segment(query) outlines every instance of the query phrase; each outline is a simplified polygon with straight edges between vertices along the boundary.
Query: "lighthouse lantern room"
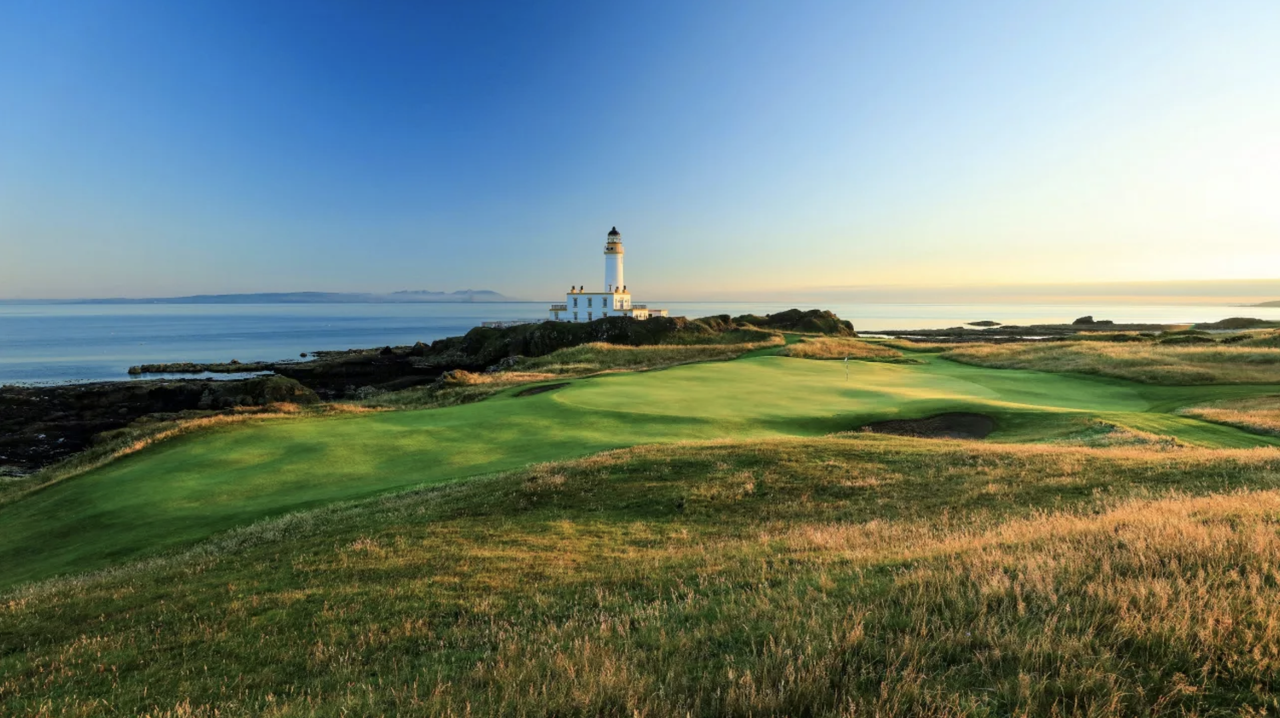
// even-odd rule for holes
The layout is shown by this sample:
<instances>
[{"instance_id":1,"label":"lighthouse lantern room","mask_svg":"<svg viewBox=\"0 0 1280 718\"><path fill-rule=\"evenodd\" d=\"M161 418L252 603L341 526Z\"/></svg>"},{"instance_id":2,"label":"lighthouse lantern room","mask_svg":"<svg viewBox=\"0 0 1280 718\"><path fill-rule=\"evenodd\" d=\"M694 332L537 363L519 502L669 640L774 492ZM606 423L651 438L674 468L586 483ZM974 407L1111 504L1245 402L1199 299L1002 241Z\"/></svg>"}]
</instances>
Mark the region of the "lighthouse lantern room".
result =
<instances>
[{"instance_id":1,"label":"lighthouse lantern room","mask_svg":"<svg viewBox=\"0 0 1280 718\"><path fill-rule=\"evenodd\" d=\"M625 283L623 263L625 253L621 235L615 226L608 234L604 250L605 267L603 292L587 292L584 286L571 287L564 304L553 304L550 309L550 319L557 321L584 322L611 316L627 316L637 319L646 319L652 316L667 316L668 312L664 309L651 309L641 304L632 304L630 294Z\"/></svg>"}]
</instances>

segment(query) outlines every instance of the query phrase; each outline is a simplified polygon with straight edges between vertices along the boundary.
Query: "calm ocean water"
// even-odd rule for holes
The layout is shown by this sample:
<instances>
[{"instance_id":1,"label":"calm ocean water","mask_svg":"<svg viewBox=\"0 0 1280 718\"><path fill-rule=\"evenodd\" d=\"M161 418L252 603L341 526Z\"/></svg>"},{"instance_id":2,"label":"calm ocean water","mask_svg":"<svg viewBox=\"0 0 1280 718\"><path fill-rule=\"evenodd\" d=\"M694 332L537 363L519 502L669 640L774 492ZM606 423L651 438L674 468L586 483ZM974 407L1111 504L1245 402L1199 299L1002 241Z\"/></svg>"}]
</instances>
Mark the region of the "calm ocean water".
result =
<instances>
[{"instance_id":1,"label":"calm ocean water","mask_svg":"<svg viewBox=\"0 0 1280 718\"><path fill-rule=\"evenodd\" d=\"M487 320L545 319L547 303L485 303L423 304L115 305L69 304L0 304L0 384L77 382L128 379L127 368L135 363L282 360L319 350L404 345L461 334ZM1225 306L1140 306L850 304L824 306L851 320L860 331L948 327L986 318L1006 323L1065 322L1085 314L1122 322L1165 322L1212 321L1231 316L1250 316L1280 320L1280 309L1245 308ZM748 303L652 303L669 308L673 315L695 316L774 312L790 308L788 304Z\"/></svg>"}]
</instances>

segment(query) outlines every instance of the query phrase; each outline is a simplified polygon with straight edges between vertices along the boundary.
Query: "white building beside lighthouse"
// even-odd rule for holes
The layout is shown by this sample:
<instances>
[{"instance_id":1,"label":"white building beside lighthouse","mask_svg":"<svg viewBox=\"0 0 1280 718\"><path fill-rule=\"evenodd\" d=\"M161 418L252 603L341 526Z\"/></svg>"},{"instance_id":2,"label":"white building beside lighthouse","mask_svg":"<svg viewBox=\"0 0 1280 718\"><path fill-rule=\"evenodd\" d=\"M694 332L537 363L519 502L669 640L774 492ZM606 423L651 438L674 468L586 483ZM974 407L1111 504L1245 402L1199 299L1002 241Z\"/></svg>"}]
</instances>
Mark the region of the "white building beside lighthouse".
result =
<instances>
[{"instance_id":1,"label":"white building beside lighthouse","mask_svg":"<svg viewBox=\"0 0 1280 718\"><path fill-rule=\"evenodd\" d=\"M571 287L564 304L553 304L550 308L550 319L557 321L584 322L611 316L626 316L638 319L646 319L652 316L667 316L667 309L651 309L642 304L633 304L625 281L623 263L625 252L620 235L615 226L608 235L604 251L605 262L604 291L596 292L586 291L584 286Z\"/></svg>"}]
</instances>

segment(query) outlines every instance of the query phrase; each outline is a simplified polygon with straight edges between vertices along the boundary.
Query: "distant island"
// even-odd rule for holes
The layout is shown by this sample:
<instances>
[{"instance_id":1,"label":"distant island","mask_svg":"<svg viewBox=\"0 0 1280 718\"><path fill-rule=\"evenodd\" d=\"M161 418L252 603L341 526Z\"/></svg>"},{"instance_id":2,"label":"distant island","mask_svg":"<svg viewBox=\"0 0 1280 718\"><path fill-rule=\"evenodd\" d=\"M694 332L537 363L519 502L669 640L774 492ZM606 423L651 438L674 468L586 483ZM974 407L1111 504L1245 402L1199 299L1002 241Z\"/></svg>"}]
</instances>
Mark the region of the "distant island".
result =
<instances>
[{"instance_id":1,"label":"distant island","mask_svg":"<svg viewBox=\"0 0 1280 718\"><path fill-rule=\"evenodd\" d=\"M1254 307L1271 308L1280 308L1280 300L1275 300L1252 305L1249 305Z\"/></svg>"},{"instance_id":2,"label":"distant island","mask_svg":"<svg viewBox=\"0 0 1280 718\"><path fill-rule=\"evenodd\" d=\"M205 295L159 298L113 298L57 300L38 300L42 303L95 304L308 304L331 303L391 303L498 302L521 301L490 290L466 290L444 292L424 290L404 290L386 294L364 293L316 292L259 293ZM30 303L36 300L0 300L0 303Z\"/></svg>"}]
</instances>

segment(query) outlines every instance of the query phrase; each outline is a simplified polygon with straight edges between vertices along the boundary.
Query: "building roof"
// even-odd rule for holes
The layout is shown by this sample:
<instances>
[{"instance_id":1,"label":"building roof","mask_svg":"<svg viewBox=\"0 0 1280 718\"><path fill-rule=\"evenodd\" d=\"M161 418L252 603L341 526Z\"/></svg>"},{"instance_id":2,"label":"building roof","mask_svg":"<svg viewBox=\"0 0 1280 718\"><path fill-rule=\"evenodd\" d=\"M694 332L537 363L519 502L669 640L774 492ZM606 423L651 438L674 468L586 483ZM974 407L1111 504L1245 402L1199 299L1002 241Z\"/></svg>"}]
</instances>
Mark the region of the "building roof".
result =
<instances>
[{"instance_id":1,"label":"building roof","mask_svg":"<svg viewBox=\"0 0 1280 718\"><path fill-rule=\"evenodd\" d=\"M612 237L617 236L621 236L615 225L608 234L608 236Z\"/></svg>"}]
</instances>

